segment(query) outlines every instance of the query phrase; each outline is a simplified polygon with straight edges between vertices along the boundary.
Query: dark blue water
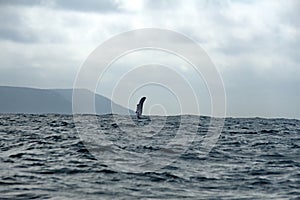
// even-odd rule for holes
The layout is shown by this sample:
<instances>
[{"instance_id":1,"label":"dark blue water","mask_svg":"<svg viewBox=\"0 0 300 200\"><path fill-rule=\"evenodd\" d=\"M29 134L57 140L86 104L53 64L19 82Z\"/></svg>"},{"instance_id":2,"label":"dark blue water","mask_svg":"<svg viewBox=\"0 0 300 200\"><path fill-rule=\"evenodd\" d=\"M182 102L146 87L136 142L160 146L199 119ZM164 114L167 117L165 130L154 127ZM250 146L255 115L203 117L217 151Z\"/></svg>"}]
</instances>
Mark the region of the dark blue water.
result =
<instances>
[{"instance_id":1,"label":"dark blue water","mask_svg":"<svg viewBox=\"0 0 300 200\"><path fill-rule=\"evenodd\" d=\"M92 116L83 116L81 121L74 123L73 116L63 115L0 115L0 199L300 199L300 121L291 119L233 118L227 118L221 133L216 142L211 144L211 148L206 153L204 141L205 135L209 134L210 118L193 116L153 117L141 121L126 119L119 116L108 115L96 117L97 126L93 127L84 125L94 120ZM167 148L175 137L177 141L184 138L176 138L176 134L180 131L181 126L183 136L190 139L188 144L183 142L185 148L178 148L178 151Z\"/></svg>"}]
</instances>

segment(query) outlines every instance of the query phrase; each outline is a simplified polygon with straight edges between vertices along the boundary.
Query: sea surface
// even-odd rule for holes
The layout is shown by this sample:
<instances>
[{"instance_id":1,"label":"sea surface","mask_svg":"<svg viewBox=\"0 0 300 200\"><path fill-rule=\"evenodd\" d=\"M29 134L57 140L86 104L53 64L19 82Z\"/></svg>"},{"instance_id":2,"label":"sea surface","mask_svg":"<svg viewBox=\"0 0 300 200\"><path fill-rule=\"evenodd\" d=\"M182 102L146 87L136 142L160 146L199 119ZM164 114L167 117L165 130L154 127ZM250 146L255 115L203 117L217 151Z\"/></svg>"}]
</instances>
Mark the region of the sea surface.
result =
<instances>
[{"instance_id":1,"label":"sea surface","mask_svg":"<svg viewBox=\"0 0 300 200\"><path fill-rule=\"evenodd\" d=\"M300 199L300 121L293 119L235 118L225 118L224 123L211 124L213 118L194 116L172 116L166 117L152 116L139 120L133 118L116 115L105 115L99 116L85 115L79 116L50 114L44 115L14 114L0 114L0 199L154 199Z\"/></svg>"}]
</instances>

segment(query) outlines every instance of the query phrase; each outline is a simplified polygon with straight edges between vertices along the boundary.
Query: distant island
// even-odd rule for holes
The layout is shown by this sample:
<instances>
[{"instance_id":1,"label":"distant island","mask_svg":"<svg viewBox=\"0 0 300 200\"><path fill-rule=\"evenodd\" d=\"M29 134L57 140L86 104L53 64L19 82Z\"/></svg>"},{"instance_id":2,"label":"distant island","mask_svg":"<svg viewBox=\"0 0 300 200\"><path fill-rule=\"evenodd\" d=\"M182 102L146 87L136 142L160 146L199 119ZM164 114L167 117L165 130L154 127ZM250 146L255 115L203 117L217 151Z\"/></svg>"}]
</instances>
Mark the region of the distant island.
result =
<instances>
[{"instance_id":1,"label":"distant island","mask_svg":"<svg viewBox=\"0 0 300 200\"><path fill-rule=\"evenodd\" d=\"M72 97L73 89L39 89L22 87L0 86L0 113L14 113L37 114L55 113L58 114L72 114ZM95 106L97 114L119 114L123 115L134 114L134 111L117 104L113 102L109 99L99 94L95 94ZM77 89L84 95L94 95L91 91L83 89ZM114 108L112 112L112 107Z\"/></svg>"}]
</instances>

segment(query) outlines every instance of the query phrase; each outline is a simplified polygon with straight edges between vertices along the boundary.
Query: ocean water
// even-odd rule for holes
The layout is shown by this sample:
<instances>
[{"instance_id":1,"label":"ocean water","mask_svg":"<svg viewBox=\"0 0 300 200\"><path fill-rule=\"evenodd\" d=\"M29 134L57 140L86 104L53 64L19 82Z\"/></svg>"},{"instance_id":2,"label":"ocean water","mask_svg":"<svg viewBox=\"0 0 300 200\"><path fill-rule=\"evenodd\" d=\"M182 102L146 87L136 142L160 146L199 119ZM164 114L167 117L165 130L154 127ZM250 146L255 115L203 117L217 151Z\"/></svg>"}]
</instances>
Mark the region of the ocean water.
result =
<instances>
[{"instance_id":1,"label":"ocean water","mask_svg":"<svg viewBox=\"0 0 300 200\"><path fill-rule=\"evenodd\" d=\"M89 115L76 116L51 114L43 115L1 114L0 119L0 199L180 199L300 199L300 121L292 119L234 118L226 118L223 126L219 123L211 129L211 118L194 116L173 116L167 117L151 116L145 119L138 120L116 115L93 116Z\"/></svg>"}]
</instances>

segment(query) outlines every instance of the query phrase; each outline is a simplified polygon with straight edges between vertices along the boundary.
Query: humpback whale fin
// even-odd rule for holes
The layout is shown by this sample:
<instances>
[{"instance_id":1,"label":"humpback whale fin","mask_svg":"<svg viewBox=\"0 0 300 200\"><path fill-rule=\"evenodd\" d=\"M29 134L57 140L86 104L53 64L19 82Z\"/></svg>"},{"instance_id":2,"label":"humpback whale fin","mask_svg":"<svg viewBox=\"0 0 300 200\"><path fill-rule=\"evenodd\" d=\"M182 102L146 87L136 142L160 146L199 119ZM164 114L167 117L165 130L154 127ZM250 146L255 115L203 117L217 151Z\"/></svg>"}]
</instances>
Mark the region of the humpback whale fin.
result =
<instances>
[{"instance_id":1,"label":"humpback whale fin","mask_svg":"<svg viewBox=\"0 0 300 200\"><path fill-rule=\"evenodd\" d=\"M139 102L139 104L137 104L136 113L137 118L140 119L142 114L144 101L146 100L146 97L142 97Z\"/></svg>"}]
</instances>

